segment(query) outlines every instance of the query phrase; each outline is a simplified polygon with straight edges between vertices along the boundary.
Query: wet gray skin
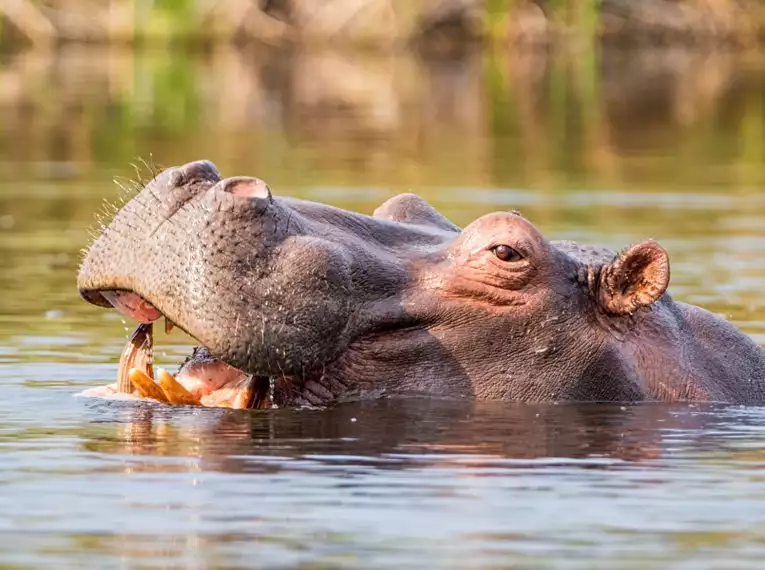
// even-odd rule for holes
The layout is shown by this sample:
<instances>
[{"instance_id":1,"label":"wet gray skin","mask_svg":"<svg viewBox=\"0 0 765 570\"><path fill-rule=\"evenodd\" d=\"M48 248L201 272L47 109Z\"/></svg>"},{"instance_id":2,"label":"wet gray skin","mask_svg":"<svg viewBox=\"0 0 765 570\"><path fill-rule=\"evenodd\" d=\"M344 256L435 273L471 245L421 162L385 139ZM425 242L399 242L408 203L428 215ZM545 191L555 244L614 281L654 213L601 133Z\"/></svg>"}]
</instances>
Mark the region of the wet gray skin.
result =
<instances>
[{"instance_id":1,"label":"wet gray skin","mask_svg":"<svg viewBox=\"0 0 765 570\"><path fill-rule=\"evenodd\" d=\"M756 404L765 402L765 351L728 322L701 308L674 301L666 292L670 277L669 256L659 244L648 239L617 254L606 249L546 240L537 228L516 212L491 213L460 229L415 194L392 197L369 216L313 202L275 196L262 180L243 177L222 179L213 163L199 161L163 171L121 210L87 251L77 280L82 297L95 305L112 308L117 290L128 300L148 301L143 312L115 303L124 313L147 321L164 315L202 345L183 366L178 376L204 365L210 383L222 362L260 381L274 380L274 399L278 405L325 404L342 399L419 393L439 397L530 402L565 401L718 401Z\"/></svg>"}]
</instances>

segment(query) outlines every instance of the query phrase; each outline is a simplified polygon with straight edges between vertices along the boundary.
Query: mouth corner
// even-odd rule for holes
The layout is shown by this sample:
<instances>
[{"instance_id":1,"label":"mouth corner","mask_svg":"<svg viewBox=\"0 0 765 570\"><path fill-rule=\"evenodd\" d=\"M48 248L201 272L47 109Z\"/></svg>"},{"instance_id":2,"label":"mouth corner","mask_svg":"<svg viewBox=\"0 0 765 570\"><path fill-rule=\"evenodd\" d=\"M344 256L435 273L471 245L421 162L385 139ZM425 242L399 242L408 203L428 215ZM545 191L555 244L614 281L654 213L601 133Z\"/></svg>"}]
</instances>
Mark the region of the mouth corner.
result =
<instances>
[{"instance_id":1,"label":"mouth corner","mask_svg":"<svg viewBox=\"0 0 765 570\"><path fill-rule=\"evenodd\" d=\"M103 295L101 290L89 288L79 288L79 294L80 298L93 305L103 308L110 309L114 308L111 303L109 303Z\"/></svg>"}]
</instances>

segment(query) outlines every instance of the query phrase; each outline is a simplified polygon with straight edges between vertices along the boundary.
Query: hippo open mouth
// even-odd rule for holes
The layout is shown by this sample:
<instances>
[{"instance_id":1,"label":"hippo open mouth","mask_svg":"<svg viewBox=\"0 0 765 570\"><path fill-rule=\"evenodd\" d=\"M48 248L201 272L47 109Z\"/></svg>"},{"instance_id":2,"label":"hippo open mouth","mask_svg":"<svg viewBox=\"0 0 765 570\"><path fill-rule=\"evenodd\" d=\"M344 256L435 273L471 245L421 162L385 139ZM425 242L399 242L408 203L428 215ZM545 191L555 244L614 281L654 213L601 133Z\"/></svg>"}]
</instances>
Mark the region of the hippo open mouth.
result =
<instances>
[{"instance_id":1,"label":"hippo open mouth","mask_svg":"<svg viewBox=\"0 0 765 570\"><path fill-rule=\"evenodd\" d=\"M216 359L203 346L196 347L181 365L177 373L173 375L161 368L154 370L153 361L153 325L163 317L162 313L139 295L129 291L105 290L100 292L90 291L89 296L97 294L121 313L140 323L128 340L119 362L118 379L115 384L86 391L85 395L109 397L115 395L144 398L175 405L198 405L211 407L250 408L262 408L273 407L272 386L268 378L255 376L239 370ZM165 334L169 333L176 326L165 317Z\"/></svg>"}]
</instances>

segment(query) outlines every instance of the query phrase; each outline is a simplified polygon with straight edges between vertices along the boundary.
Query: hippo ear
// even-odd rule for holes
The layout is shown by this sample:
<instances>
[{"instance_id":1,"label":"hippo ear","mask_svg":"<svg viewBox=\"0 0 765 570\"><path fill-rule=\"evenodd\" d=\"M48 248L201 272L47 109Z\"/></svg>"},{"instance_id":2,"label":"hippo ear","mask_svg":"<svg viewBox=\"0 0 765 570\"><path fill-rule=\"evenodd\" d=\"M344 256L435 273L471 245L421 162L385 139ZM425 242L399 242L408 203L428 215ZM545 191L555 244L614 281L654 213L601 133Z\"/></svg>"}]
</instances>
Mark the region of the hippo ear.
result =
<instances>
[{"instance_id":1,"label":"hippo ear","mask_svg":"<svg viewBox=\"0 0 765 570\"><path fill-rule=\"evenodd\" d=\"M601 268L596 290L598 303L606 312L614 314L631 314L643 307L649 306L661 297L668 287L670 275L669 257L666 251L654 240L646 240L630 247L619 255L615 260Z\"/></svg>"}]
</instances>

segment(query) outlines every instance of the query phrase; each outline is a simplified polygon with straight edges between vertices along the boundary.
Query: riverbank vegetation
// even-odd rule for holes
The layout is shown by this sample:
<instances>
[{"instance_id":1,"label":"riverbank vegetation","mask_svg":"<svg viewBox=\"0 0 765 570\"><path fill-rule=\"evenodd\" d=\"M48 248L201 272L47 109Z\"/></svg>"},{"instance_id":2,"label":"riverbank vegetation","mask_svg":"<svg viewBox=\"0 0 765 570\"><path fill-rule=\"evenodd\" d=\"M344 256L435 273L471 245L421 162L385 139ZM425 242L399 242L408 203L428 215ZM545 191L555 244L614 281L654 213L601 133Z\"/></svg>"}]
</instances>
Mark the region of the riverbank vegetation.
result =
<instances>
[{"instance_id":1,"label":"riverbank vegetation","mask_svg":"<svg viewBox=\"0 0 765 570\"><path fill-rule=\"evenodd\" d=\"M526 51L471 49L455 55L282 48L218 46L209 50L104 48L71 44L54 51L28 50L6 59L0 91L0 166L8 179L29 177L31 167L43 177L80 177L93 167L124 174L127 165L139 158L173 164L200 156L212 158L226 172L257 172L278 186L316 185L363 186L373 181L403 190L430 185L542 188L569 187L603 188L699 186L762 188L765 156L765 58L756 53L704 53L685 47L594 51L542 50Z\"/></svg>"},{"instance_id":2,"label":"riverbank vegetation","mask_svg":"<svg viewBox=\"0 0 765 570\"><path fill-rule=\"evenodd\" d=\"M413 2L409 0L6 0L0 4L0 37L6 41L46 44L63 41L75 42L126 43L187 41L221 42L251 40L268 43L308 42L364 44L382 46L421 41L449 42L488 41L530 45L545 44L574 36L581 39L638 44L720 44L743 47L765 43L765 4L757 0L438 0Z\"/></svg>"}]
</instances>

